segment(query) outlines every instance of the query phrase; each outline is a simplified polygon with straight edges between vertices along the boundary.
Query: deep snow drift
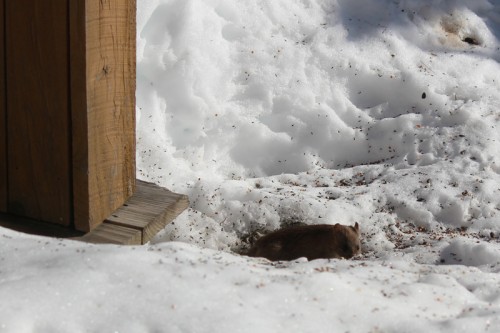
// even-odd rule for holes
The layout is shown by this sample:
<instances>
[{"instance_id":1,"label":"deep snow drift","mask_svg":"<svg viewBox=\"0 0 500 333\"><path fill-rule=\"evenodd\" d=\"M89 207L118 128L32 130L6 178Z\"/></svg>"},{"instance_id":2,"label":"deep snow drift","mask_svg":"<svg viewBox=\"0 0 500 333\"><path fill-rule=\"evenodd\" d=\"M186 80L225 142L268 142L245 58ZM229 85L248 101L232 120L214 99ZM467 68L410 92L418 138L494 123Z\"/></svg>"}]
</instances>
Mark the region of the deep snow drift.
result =
<instances>
[{"instance_id":1,"label":"deep snow drift","mask_svg":"<svg viewBox=\"0 0 500 333\"><path fill-rule=\"evenodd\" d=\"M413 226L420 236L402 246L414 248L425 240L427 246L444 232L454 234L458 228L487 239L496 238L500 229L497 214L500 209L500 134L498 129L500 100L499 45L497 40L500 24L499 7L485 1L406 1L382 3L378 1L283 1L242 3L222 1L167 1L149 4L139 10L138 53L139 176L190 195L192 211L168 228L163 239L177 239L217 249L237 248L239 239L258 229L274 229L287 222L328 223L361 224L366 234L365 247L375 255L398 246L407 233L404 229Z\"/></svg>"},{"instance_id":2,"label":"deep snow drift","mask_svg":"<svg viewBox=\"0 0 500 333\"><path fill-rule=\"evenodd\" d=\"M146 246L138 247L96 246L71 241L40 238L0 229L0 331L11 332L274 332L281 331L320 332L465 332L500 331L500 88L500 1L278 0L264 1L183 0L138 0L137 104L138 176L190 196L191 207ZM352 225L357 221L361 227L363 254L355 260L325 260L273 263L240 255L256 232L266 232L293 223L339 223Z\"/></svg>"}]
</instances>

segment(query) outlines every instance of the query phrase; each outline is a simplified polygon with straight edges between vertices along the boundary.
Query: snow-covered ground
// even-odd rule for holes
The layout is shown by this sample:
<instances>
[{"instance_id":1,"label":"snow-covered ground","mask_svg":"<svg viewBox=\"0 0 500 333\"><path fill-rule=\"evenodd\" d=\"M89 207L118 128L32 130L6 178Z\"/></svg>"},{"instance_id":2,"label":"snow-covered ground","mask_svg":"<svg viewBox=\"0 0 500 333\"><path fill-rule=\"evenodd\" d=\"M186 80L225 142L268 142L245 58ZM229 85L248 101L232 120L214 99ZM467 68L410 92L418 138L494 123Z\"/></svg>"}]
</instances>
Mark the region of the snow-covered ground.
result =
<instances>
[{"instance_id":1,"label":"snow-covered ground","mask_svg":"<svg viewBox=\"0 0 500 333\"><path fill-rule=\"evenodd\" d=\"M500 0L285 0L261 1L193 0L138 0L137 61L138 177L189 195L192 206L147 245L136 247L97 245L24 235L0 228L0 332L500 332ZM363 254L353 260L302 260L275 263L238 255L257 232L264 232L297 222L309 224L325 223L360 224Z\"/></svg>"}]
</instances>

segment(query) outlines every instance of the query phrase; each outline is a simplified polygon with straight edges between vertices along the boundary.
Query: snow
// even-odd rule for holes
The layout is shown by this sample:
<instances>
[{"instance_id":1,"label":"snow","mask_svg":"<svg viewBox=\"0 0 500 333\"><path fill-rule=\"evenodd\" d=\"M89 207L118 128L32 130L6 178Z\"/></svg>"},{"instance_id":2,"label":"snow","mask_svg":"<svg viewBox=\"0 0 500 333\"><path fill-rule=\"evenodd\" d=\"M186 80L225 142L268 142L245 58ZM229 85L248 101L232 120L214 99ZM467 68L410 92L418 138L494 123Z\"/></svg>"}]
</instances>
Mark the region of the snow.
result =
<instances>
[{"instance_id":1,"label":"snow","mask_svg":"<svg viewBox=\"0 0 500 333\"><path fill-rule=\"evenodd\" d=\"M86 244L70 240L42 238L0 228L0 332L373 332L500 332L500 110L500 1L494 0L399 0L285 0L263 1L183 0L138 0L137 29L137 151L138 177L189 195L191 206L149 244L135 247ZM297 223L360 224L363 255L354 259L275 262L240 255L254 235Z\"/></svg>"}]
</instances>

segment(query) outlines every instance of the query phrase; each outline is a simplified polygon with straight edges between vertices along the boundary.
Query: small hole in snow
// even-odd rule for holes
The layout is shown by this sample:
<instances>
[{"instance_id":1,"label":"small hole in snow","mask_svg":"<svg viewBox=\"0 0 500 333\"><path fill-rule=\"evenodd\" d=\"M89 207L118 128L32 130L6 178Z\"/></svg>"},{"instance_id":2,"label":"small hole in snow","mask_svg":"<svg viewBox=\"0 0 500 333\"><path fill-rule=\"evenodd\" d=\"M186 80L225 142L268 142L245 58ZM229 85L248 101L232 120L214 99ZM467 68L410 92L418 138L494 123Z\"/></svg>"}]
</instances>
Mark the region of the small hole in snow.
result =
<instances>
[{"instance_id":1,"label":"small hole in snow","mask_svg":"<svg viewBox=\"0 0 500 333\"><path fill-rule=\"evenodd\" d=\"M463 42L467 43L471 45L480 45L480 43L477 39L470 37L465 37L463 40Z\"/></svg>"}]
</instances>

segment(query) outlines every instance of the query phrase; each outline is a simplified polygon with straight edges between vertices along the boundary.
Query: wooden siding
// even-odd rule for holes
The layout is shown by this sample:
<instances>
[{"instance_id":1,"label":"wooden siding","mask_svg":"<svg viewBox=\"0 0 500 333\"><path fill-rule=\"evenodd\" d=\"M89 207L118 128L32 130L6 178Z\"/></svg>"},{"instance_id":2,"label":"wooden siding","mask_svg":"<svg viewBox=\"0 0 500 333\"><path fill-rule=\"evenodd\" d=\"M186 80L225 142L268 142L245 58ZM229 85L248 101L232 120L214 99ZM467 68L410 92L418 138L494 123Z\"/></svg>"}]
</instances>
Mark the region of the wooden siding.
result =
<instances>
[{"instance_id":1,"label":"wooden siding","mask_svg":"<svg viewBox=\"0 0 500 333\"><path fill-rule=\"evenodd\" d=\"M0 0L0 211L47 222L71 226L81 231L89 231L101 223L133 194L135 187L135 33L136 0Z\"/></svg>"},{"instance_id":2,"label":"wooden siding","mask_svg":"<svg viewBox=\"0 0 500 333\"><path fill-rule=\"evenodd\" d=\"M5 81L5 37L4 28L5 24L4 15L4 0L0 0L0 212L4 212L7 211L7 172L6 129L6 113L5 106L6 108Z\"/></svg>"},{"instance_id":3,"label":"wooden siding","mask_svg":"<svg viewBox=\"0 0 500 333\"><path fill-rule=\"evenodd\" d=\"M6 56L7 121L8 177L8 210L12 213L48 222L69 225L71 221L70 143L69 97L68 90L69 85L68 28L68 2L64 0L17 0L5 2Z\"/></svg>"}]
</instances>

